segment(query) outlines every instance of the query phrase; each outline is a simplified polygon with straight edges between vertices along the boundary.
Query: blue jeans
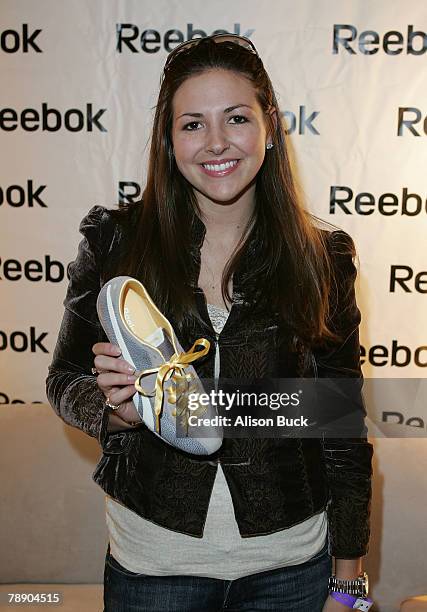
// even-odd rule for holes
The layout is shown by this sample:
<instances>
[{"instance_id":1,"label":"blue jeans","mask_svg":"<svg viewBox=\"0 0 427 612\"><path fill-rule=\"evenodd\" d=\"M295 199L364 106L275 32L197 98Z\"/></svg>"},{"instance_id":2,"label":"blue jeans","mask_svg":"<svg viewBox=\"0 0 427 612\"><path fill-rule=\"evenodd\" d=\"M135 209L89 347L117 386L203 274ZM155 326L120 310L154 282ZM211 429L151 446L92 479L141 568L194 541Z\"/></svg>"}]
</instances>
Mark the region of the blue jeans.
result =
<instances>
[{"instance_id":1,"label":"blue jeans","mask_svg":"<svg viewBox=\"0 0 427 612\"><path fill-rule=\"evenodd\" d=\"M224 580L206 577L174 575L166 576L155 576L133 573L121 566L112 556L108 547L105 563L104 584L104 612L202 612L253 612L263 611L276 612L320 612L328 595L328 580L332 570L332 560L326 544L322 550L308 561L302 564L265 571L234 580Z\"/></svg>"}]
</instances>

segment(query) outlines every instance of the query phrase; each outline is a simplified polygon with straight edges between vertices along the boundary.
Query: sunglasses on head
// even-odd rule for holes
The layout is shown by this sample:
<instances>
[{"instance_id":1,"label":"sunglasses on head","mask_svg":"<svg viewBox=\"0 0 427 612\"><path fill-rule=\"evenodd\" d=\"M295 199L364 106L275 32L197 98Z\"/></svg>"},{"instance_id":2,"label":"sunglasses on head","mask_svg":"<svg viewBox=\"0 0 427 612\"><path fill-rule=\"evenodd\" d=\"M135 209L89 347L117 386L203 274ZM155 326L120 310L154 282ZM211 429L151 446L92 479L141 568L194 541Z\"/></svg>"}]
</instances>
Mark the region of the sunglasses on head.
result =
<instances>
[{"instance_id":1,"label":"sunglasses on head","mask_svg":"<svg viewBox=\"0 0 427 612\"><path fill-rule=\"evenodd\" d=\"M213 40L215 43L224 42L232 42L245 48L259 57L257 50L251 40L243 36L235 34L215 34L210 36L197 38L186 41L182 43L172 50L168 56L163 70L166 71L171 62L175 59L178 54L182 51L198 45L201 41L209 39Z\"/></svg>"}]
</instances>

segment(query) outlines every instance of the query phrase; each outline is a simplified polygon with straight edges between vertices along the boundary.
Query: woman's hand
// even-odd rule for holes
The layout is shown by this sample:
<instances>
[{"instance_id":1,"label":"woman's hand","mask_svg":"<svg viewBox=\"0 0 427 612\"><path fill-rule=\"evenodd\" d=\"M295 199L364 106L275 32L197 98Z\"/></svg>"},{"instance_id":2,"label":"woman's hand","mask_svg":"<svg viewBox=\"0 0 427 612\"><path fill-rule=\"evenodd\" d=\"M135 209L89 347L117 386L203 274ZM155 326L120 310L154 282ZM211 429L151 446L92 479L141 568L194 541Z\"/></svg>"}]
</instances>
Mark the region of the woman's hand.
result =
<instances>
[{"instance_id":1,"label":"woman's hand","mask_svg":"<svg viewBox=\"0 0 427 612\"><path fill-rule=\"evenodd\" d=\"M100 342L93 345L92 350L95 355L94 364L95 368L100 372L97 377L97 385L112 405L121 405L118 409L110 413L107 431L118 431L132 428L131 423L142 422L138 414L131 398L136 392L134 385L136 378L133 367L123 359L119 358L121 354L120 348L113 344Z\"/></svg>"},{"instance_id":2,"label":"woman's hand","mask_svg":"<svg viewBox=\"0 0 427 612\"><path fill-rule=\"evenodd\" d=\"M334 599L329 595L323 607L322 612L348 612L349 608L343 604L339 602Z\"/></svg>"}]
</instances>

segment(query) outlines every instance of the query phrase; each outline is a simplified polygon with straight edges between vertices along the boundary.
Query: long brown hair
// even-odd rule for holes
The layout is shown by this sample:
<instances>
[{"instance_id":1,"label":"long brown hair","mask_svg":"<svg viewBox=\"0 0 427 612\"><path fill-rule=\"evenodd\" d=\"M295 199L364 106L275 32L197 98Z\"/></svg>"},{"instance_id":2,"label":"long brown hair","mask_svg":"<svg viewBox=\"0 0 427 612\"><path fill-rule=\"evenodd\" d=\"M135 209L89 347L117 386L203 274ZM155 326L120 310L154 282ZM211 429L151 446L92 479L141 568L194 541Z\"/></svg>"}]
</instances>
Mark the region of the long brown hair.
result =
<instances>
[{"instance_id":1,"label":"long brown hair","mask_svg":"<svg viewBox=\"0 0 427 612\"><path fill-rule=\"evenodd\" d=\"M325 235L316 224L317 218L305 209L297 193L289 159L285 129L280 120L274 122L269 110L279 108L272 84L260 58L246 49L232 42L215 42L208 37L197 44L181 51L169 65L162 79L153 125L146 185L140 201L124 205L115 212L119 218L131 209L136 213L130 247L117 264L116 273L137 277L144 283L158 307L172 313L177 324L182 325L188 317L198 317L194 293L189 277L190 237L189 229L194 215L201 216L192 187L179 171L175 162L171 137L173 116L172 103L175 92L190 77L212 69L230 70L246 77L253 84L259 104L266 114L274 146L267 153L257 176L254 214L224 271L222 282L222 295L229 300L228 289L230 279L240 260L251 232L256 232L258 255L250 274L250 283L257 295L267 297L271 307L276 307L297 337L309 342L323 338L335 340L339 337L328 327L329 297L333 282Z\"/></svg>"}]
</instances>

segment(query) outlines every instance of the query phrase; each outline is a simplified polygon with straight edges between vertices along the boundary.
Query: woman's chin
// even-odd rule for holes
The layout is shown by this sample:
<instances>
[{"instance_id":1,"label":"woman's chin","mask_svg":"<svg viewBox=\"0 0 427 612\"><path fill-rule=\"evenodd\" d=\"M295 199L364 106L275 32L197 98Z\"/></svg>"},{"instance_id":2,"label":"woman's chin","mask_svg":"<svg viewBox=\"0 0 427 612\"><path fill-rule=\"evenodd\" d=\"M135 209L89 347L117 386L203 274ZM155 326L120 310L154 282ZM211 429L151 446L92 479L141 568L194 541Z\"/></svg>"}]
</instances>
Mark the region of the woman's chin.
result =
<instances>
[{"instance_id":1,"label":"woman's chin","mask_svg":"<svg viewBox=\"0 0 427 612\"><path fill-rule=\"evenodd\" d=\"M203 190L195 188L196 196L201 195L203 199L206 199L216 204L223 205L231 205L237 202L248 190L252 186L252 182L242 189L232 189L234 190L226 189L222 190L218 189L214 190Z\"/></svg>"}]
</instances>

